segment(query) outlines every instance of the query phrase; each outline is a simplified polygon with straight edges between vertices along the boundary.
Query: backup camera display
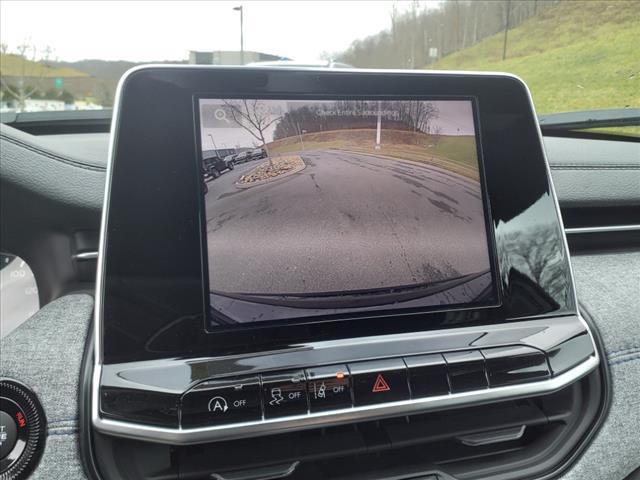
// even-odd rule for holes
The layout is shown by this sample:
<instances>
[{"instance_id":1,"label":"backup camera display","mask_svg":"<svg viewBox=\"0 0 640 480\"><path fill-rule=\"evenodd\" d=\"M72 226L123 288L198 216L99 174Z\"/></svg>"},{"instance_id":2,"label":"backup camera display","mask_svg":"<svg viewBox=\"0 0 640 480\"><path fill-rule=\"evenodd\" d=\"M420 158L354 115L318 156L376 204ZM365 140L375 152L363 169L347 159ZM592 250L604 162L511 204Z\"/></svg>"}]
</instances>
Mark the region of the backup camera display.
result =
<instances>
[{"instance_id":1,"label":"backup camera display","mask_svg":"<svg viewBox=\"0 0 640 480\"><path fill-rule=\"evenodd\" d=\"M201 160L206 229L211 327L378 310L496 304L496 294L492 280L486 215L481 187L476 130L472 100L322 100L208 99L199 99Z\"/></svg>"}]
</instances>

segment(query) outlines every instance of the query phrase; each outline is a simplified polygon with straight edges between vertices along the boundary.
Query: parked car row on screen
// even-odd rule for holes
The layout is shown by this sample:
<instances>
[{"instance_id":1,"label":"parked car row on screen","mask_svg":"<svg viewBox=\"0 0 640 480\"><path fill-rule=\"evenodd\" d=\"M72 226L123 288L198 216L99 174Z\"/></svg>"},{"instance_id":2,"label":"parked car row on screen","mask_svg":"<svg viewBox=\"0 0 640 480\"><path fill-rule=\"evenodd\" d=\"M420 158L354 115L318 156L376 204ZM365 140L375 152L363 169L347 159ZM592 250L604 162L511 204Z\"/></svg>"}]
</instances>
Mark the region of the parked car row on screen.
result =
<instances>
[{"instance_id":1,"label":"parked car row on screen","mask_svg":"<svg viewBox=\"0 0 640 480\"><path fill-rule=\"evenodd\" d=\"M257 149L243 151L236 154L229 154L222 156L216 153L214 156L207 157L203 159L203 174L206 179L213 179L217 178L225 172L233 170L236 164L245 163L249 161L262 159L267 157L267 153L265 148L255 148Z\"/></svg>"},{"instance_id":2,"label":"parked car row on screen","mask_svg":"<svg viewBox=\"0 0 640 480\"><path fill-rule=\"evenodd\" d=\"M214 179L219 177L223 173L228 170L232 170L234 166L233 162L217 157L213 157L209 158L205 158L203 161L203 165L205 177L210 177Z\"/></svg>"},{"instance_id":3,"label":"parked car row on screen","mask_svg":"<svg viewBox=\"0 0 640 480\"><path fill-rule=\"evenodd\" d=\"M244 151L237 154L234 158L234 163L238 164L243 163L254 160L262 159L267 157L267 153L265 148L256 148L256 149Z\"/></svg>"}]
</instances>

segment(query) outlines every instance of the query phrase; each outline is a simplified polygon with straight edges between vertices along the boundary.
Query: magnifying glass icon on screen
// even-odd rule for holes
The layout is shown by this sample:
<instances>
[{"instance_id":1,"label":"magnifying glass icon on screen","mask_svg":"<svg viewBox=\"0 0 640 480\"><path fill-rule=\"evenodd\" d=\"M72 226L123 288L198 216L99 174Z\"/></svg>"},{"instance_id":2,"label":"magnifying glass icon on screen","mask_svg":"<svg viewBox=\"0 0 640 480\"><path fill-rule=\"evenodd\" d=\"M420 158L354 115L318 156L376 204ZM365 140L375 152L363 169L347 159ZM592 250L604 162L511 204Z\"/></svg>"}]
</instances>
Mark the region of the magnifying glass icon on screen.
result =
<instances>
[{"instance_id":1,"label":"magnifying glass icon on screen","mask_svg":"<svg viewBox=\"0 0 640 480\"><path fill-rule=\"evenodd\" d=\"M214 112L214 116L217 120L224 121L227 123L230 123L226 116L226 112L221 108L217 108Z\"/></svg>"}]
</instances>

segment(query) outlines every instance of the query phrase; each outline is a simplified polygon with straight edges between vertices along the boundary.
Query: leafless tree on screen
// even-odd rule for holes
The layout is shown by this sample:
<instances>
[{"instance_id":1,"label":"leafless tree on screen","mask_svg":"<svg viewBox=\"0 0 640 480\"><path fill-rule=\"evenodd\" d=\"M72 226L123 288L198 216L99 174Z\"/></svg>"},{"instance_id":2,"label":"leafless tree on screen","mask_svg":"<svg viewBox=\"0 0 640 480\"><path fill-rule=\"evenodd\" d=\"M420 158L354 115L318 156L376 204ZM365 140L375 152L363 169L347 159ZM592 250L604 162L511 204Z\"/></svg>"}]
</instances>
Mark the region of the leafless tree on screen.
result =
<instances>
[{"instance_id":1,"label":"leafless tree on screen","mask_svg":"<svg viewBox=\"0 0 640 480\"><path fill-rule=\"evenodd\" d=\"M384 108L391 108L398 112L399 120L409 127L414 132L429 133L433 121L439 117L439 109L434 103L419 100L415 101L392 101L385 104ZM416 142L418 142L418 138L416 135Z\"/></svg>"},{"instance_id":2,"label":"leafless tree on screen","mask_svg":"<svg viewBox=\"0 0 640 480\"><path fill-rule=\"evenodd\" d=\"M265 139L265 133L268 128L276 122L280 120L281 116L273 116L270 112L266 104L256 99L245 99L241 100L223 100L227 113L236 124L245 130L257 140L259 141L261 146L267 150L267 155L271 165L271 157L269 154Z\"/></svg>"}]
</instances>

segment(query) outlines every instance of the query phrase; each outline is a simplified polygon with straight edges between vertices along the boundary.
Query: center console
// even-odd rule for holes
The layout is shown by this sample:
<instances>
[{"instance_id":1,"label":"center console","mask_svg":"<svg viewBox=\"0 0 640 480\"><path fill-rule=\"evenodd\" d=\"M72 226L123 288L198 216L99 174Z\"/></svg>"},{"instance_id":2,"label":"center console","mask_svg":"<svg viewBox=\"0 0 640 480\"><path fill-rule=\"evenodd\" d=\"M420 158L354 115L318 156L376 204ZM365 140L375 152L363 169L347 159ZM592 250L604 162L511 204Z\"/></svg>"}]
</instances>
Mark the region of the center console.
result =
<instances>
[{"instance_id":1,"label":"center console","mask_svg":"<svg viewBox=\"0 0 640 480\"><path fill-rule=\"evenodd\" d=\"M578 309L564 235L528 89L518 78L503 74L148 66L130 71L121 82L113 123L107 193L103 219L96 304L95 355L90 395L91 424L101 453L122 466L152 450L162 467L148 468L143 476L161 478L305 478L304 465L311 458L343 458L353 453L394 452L397 466L422 434L442 431L428 442L455 440L464 453L454 459L433 454L428 465L450 464L450 476L461 458L492 458L487 445L506 445L534 461L532 434L544 424L546 439L566 443L542 469L565 462L595 422L598 407L585 405L582 428L564 419L565 430L550 428L558 419L553 406L573 401L598 384L600 357L596 340ZM492 470L458 468L471 479L502 470L526 478L497 458ZM397 422L430 422L432 429L413 430L398 437ZM290 450L260 458L261 450L285 439ZM476 427L466 430L453 426L463 417ZM256 458L230 461L238 450ZM507 426L509 414L492 416L495 411L519 412ZM316 433L337 435L316 444Z\"/></svg>"}]
</instances>

